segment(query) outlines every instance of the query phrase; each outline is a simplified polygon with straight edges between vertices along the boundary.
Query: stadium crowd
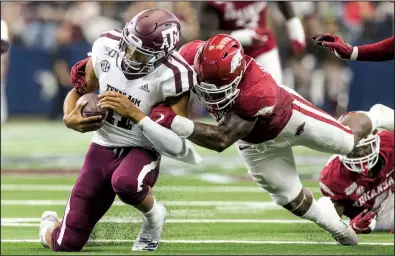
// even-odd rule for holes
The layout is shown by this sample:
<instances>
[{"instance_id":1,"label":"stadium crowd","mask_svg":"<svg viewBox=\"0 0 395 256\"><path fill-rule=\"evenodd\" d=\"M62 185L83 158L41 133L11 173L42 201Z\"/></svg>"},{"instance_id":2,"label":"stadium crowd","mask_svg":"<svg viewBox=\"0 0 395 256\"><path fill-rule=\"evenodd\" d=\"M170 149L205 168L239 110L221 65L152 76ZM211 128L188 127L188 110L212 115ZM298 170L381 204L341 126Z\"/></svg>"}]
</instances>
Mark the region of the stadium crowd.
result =
<instances>
[{"instance_id":1,"label":"stadium crowd","mask_svg":"<svg viewBox=\"0 0 395 256\"><path fill-rule=\"evenodd\" d=\"M321 107L336 117L347 109L348 101L348 87L352 74L347 66L347 62L339 60L329 52L314 47L310 39L313 35L325 32L338 35L351 44L357 43L361 38L376 41L381 40L392 33L394 12L392 2L300 2L292 3L296 15L301 18L306 36L306 48L303 55L293 55L291 44L288 38L284 35L285 21L275 3L269 3L269 25L272 29L277 40L283 74L283 83L290 87L315 104ZM207 39L208 35L201 30L200 24L205 15L201 2L77 2L56 1L52 2L1 2L1 17L8 23L10 36L13 45L22 45L34 48L41 48L53 53L53 71L58 82L58 103L54 108L49 117L53 119L58 117L62 112L62 104L64 97L71 86L68 80L70 67L75 63L62 63L62 57L68 52L61 46L81 43L92 44L97 37L104 31L115 28L122 28L127 21L136 14L144 9L157 7L168 9L177 15L182 24L182 43L197 39ZM196 101L192 99L191 115L196 116L204 115L205 111ZM3 59L2 76L5 78L7 57Z\"/></svg>"}]
</instances>

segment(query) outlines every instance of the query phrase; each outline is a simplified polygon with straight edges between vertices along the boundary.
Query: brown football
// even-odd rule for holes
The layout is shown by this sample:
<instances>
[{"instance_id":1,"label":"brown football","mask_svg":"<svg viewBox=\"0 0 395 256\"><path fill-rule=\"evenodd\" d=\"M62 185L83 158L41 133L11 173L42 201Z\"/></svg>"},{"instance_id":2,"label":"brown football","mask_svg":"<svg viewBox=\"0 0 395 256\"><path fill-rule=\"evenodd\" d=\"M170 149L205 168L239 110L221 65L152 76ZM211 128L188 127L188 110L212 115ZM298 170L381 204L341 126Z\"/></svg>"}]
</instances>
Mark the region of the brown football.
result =
<instances>
[{"instance_id":1,"label":"brown football","mask_svg":"<svg viewBox=\"0 0 395 256\"><path fill-rule=\"evenodd\" d=\"M82 96L77 102L78 105L81 102L85 101L89 102L81 109L81 114L84 118L92 116L100 115L104 118L106 118L108 112L107 109L102 108L96 105L99 101L98 95L95 93L87 93Z\"/></svg>"}]
</instances>

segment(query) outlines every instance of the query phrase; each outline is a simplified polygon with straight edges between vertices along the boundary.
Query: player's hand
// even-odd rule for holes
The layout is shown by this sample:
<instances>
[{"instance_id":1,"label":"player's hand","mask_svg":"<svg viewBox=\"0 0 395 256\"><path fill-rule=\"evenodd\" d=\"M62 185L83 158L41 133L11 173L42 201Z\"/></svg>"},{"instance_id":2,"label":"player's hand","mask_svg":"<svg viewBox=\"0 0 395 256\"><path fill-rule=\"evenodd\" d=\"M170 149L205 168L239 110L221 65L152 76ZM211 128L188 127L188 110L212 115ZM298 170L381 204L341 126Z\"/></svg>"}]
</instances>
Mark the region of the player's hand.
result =
<instances>
[{"instance_id":1,"label":"player's hand","mask_svg":"<svg viewBox=\"0 0 395 256\"><path fill-rule=\"evenodd\" d=\"M350 224L357 234L366 234L371 233L374 229L376 224L376 220L377 216L375 212L369 211L366 209L358 215L353 219L351 220Z\"/></svg>"},{"instance_id":2,"label":"player's hand","mask_svg":"<svg viewBox=\"0 0 395 256\"><path fill-rule=\"evenodd\" d=\"M291 44L294 54L298 55L304 52L306 45L306 41L304 29L300 19L298 17L294 17L287 21L286 25L288 33L289 36L291 40Z\"/></svg>"},{"instance_id":3,"label":"player's hand","mask_svg":"<svg viewBox=\"0 0 395 256\"><path fill-rule=\"evenodd\" d=\"M85 118L81 116L81 110L88 102L86 101L81 103L77 104L73 111L68 114L64 115L63 120L66 126L67 127L76 131L83 133L97 130L103 126L105 120L104 119L103 120L101 115L94 116Z\"/></svg>"},{"instance_id":4,"label":"player's hand","mask_svg":"<svg viewBox=\"0 0 395 256\"><path fill-rule=\"evenodd\" d=\"M351 57L353 51L353 47L350 45L346 43L339 37L334 35L328 34L320 34L312 37L313 42L317 45L326 47L332 51L337 58L349 60Z\"/></svg>"},{"instance_id":5,"label":"player's hand","mask_svg":"<svg viewBox=\"0 0 395 256\"><path fill-rule=\"evenodd\" d=\"M137 123L146 116L140 109L131 102L127 96L113 91L107 91L99 95L99 99L98 106L112 110L118 114L124 117L130 118L133 122Z\"/></svg>"},{"instance_id":6,"label":"player's hand","mask_svg":"<svg viewBox=\"0 0 395 256\"><path fill-rule=\"evenodd\" d=\"M90 58L90 57L87 58L78 62L71 68L70 75L70 82L73 87L78 90L82 92L83 92L87 83L85 76L85 68Z\"/></svg>"},{"instance_id":7,"label":"player's hand","mask_svg":"<svg viewBox=\"0 0 395 256\"><path fill-rule=\"evenodd\" d=\"M151 113L150 118L155 122L166 128L171 129L171 125L173 121L177 114L174 112L170 106L164 103L159 104L153 108Z\"/></svg>"}]
</instances>

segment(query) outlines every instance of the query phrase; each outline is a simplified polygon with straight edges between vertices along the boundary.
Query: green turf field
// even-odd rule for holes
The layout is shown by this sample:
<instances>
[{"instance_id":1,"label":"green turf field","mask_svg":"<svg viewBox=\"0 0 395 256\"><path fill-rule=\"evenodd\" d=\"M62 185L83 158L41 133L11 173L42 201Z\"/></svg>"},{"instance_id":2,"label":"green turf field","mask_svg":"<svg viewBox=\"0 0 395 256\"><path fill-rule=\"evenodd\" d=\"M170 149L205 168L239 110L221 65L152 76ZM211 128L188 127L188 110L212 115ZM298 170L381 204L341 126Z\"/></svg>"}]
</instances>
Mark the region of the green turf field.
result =
<instances>
[{"instance_id":1,"label":"green turf field","mask_svg":"<svg viewBox=\"0 0 395 256\"><path fill-rule=\"evenodd\" d=\"M261 191L249 178L233 147L222 155L202 149L198 149L205 158L204 163L197 167L180 164L165 158L160 178L154 190L157 199L165 205L168 211L168 216L163 235L163 240L157 252L148 254L273 254L292 255L299 254L346 255L394 255L394 236L387 233L378 233L360 236L360 245L353 247L345 247L335 244L331 236L313 224L297 218L271 202L268 193ZM47 249L43 249L38 239L38 226L42 212L46 210L55 210L62 218L66 201L69 195L90 140L90 134L79 134L64 128L61 123L37 122L11 122L2 127L1 234L1 255L17 254L22 255L30 255L51 254ZM139 216L135 210L116 199L114 205L96 227L87 246L79 254L133 254L130 250L133 242L141 227ZM318 185L314 179L328 156L299 148L296 151L296 157L304 185L312 190L317 199L320 195Z\"/></svg>"}]
</instances>

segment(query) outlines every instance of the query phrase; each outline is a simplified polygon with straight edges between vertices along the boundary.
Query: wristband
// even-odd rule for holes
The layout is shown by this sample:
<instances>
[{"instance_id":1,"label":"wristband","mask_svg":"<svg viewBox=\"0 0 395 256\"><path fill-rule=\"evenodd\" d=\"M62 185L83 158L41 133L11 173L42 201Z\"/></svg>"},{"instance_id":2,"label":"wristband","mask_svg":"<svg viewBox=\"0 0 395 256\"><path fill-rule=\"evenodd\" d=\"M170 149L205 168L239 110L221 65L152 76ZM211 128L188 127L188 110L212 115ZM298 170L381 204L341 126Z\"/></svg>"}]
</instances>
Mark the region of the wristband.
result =
<instances>
[{"instance_id":1,"label":"wristband","mask_svg":"<svg viewBox=\"0 0 395 256\"><path fill-rule=\"evenodd\" d=\"M290 19L286 22L286 24L287 30L290 38L298 41L304 44L305 44L305 35L303 26L300 19L298 17L294 17Z\"/></svg>"},{"instance_id":2,"label":"wristband","mask_svg":"<svg viewBox=\"0 0 395 256\"><path fill-rule=\"evenodd\" d=\"M356 46L354 46L352 52L351 57L350 55L350 60L357 60L358 54L358 47Z\"/></svg>"},{"instance_id":3,"label":"wristband","mask_svg":"<svg viewBox=\"0 0 395 256\"><path fill-rule=\"evenodd\" d=\"M194 129L194 122L191 120L187 118L177 115L176 115L171 125L171 129L182 138L187 138L193 133Z\"/></svg>"}]
</instances>

